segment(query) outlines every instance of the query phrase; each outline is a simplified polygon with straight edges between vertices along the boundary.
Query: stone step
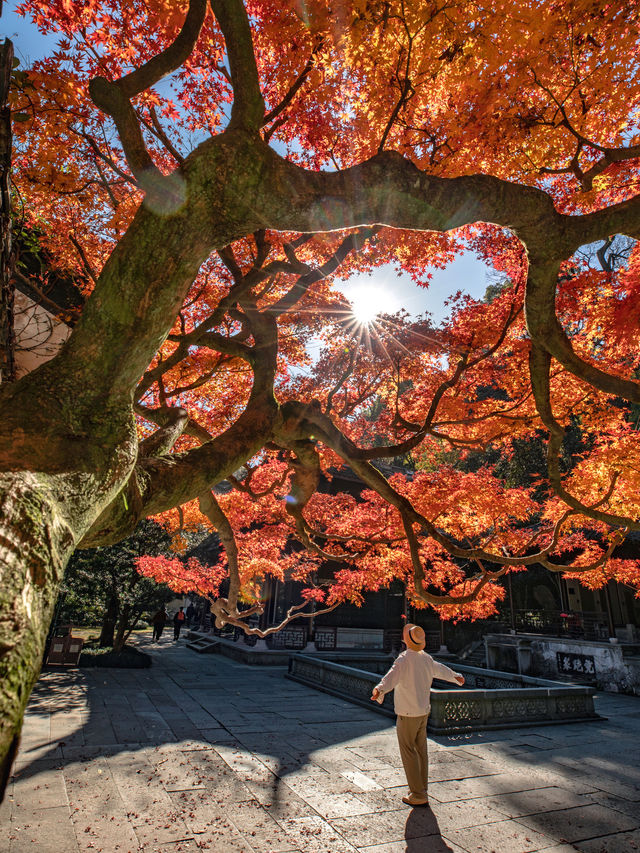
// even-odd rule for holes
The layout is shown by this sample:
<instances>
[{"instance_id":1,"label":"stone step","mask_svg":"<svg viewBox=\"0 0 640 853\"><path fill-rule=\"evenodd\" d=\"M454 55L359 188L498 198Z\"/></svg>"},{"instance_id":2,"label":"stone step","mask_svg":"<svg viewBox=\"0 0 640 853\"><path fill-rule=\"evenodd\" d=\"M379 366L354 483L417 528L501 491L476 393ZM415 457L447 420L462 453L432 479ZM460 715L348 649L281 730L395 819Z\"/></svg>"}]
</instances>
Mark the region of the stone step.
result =
<instances>
[{"instance_id":1,"label":"stone step","mask_svg":"<svg viewBox=\"0 0 640 853\"><path fill-rule=\"evenodd\" d=\"M469 647L461 652L458 656L459 662L469 666L484 668L486 668L486 655L484 643L481 641L474 641Z\"/></svg>"},{"instance_id":2,"label":"stone step","mask_svg":"<svg viewBox=\"0 0 640 853\"><path fill-rule=\"evenodd\" d=\"M186 643L186 647L195 651L198 653L208 653L212 652L219 641L216 639L202 639L190 641Z\"/></svg>"}]
</instances>

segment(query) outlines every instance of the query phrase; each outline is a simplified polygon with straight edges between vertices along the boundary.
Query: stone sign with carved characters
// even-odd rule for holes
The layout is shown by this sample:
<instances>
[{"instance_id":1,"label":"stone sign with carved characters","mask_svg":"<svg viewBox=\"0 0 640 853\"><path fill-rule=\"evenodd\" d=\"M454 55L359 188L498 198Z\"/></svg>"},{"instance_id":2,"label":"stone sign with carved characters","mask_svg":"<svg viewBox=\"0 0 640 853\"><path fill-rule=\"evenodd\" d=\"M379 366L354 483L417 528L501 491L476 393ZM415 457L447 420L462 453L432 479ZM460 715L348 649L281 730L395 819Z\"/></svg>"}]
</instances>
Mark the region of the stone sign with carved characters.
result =
<instances>
[{"instance_id":1,"label":"stone sign with carved characters","mask_svg":"<svg viewBox=\"0 0 640 853\"><path fill-rule=\"evenodd\" d=\"M575 678L592 681L596 681L596 673L594 656L565 652L557 652L557 665L559 674L565 675L569 675Z\"/></svg>"}]
</instances>

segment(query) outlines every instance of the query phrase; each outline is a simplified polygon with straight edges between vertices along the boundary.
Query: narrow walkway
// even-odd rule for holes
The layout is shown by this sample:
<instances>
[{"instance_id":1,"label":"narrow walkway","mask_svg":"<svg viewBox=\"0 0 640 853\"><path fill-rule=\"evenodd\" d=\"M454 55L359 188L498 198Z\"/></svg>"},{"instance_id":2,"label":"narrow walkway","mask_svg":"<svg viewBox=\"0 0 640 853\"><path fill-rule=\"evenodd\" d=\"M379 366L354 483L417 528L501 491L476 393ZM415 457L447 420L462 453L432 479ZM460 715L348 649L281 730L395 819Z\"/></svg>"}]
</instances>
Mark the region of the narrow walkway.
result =
<instances>
[{"instance_id":1,"label":"narrow walkway","mask_svg":"<svg viewBox=\"0 0 640 853\"><path fill-rule=\"evenodd\" d=\"M140 642L155 660L150 670L45 671L30 701L12 784L0 810L0 849L9 853L74 853L78 851L110 851L250 853L523 853L528 851L602 853L640 852L640 698L607 695L598 699L597 709L608 721L430 739L430 809L410 809L400 802L405 789L393 725L383 716L286 680L282 669L251 668L215 655L201 656L168 641L159 646Z\"/></svg>"}]
</instances>

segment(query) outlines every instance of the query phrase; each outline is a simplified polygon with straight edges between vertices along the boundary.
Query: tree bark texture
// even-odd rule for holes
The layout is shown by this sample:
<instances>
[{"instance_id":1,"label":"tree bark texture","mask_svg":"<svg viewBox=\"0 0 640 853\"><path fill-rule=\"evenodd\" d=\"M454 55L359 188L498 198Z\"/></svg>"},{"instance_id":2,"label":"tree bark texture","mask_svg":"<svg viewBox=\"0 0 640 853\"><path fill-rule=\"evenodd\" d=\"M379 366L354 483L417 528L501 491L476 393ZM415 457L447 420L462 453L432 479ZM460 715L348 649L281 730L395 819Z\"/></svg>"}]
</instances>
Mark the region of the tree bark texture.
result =
<instances>
[{"instance_id":1,"label":"tree bark texture","mask_svg":"<svg viewBox=\"0 0 640 853\"><path fill-rule=\"evenodd\" d=\"M115 628L118 617L119 606L119 602L116 592L112 591L109 597L108 603L104 614L99 641L99 647L112 647L114 643Z\"/></svg>"},{"instance_id":2,"label":"tree bark texture","mask_svg":"<svg viewBox=\"0 0 640 853\"><path fill-rule=\"evenodd\" d=\"M122 606L119 616L115 633L115 636L112 643L114 652L118 653L122 651L126 641L128 627L131 620L131 613L132 609L131 605L127 603Z\"/></svg>"},{"instance_id":3,"label":"tree bark texture","mask_svg":"<svg viewBox=\"0 0 640 853\"><path fill-rule=\"evenodd\" d=\"M14 288L11 281L14 255L12 241L11 204L11 186L10 179L12 146L11 113L8 103L8 96L14 55L12 42L6 39L0 47L0 383L11 382L15 379L15 342L13 317L14 313Z\"/></svg>"},{"instance_id":4,"label":"tree bark texture","mask_svg":"<svg viewBox=\"0 0 640 853\"><path fill-rule=\"evenodd\" d=\"M39 673L47 634L64 568L74 548L73 534L58 510L61 495L56 483L49 479L23 471L0 474L0 564L2 583L0 587L0 736L3 747L0 763L0 776L6 781L18 743L23 713L34 682Z\"/></svg>"}]
</instances>

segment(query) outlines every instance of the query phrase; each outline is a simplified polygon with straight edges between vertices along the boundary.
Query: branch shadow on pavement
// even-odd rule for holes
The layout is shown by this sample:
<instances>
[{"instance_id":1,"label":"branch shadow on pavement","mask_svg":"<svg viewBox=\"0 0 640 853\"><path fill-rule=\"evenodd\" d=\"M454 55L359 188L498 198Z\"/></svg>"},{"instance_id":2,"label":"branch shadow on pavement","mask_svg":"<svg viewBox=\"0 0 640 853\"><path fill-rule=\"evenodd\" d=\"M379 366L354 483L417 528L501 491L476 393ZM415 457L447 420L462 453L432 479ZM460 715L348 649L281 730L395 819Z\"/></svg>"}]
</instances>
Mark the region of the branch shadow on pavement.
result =
<instances>
[{"instance_id":1,"label":"branch shadow on pavement","mask_svg":"<svg viewBox=\"0 0 640 853\"><path fill-rule=\"evenodd\" d=\"M135 644L153 657L153 667L140 670L118 669L44 670L31 697L13 778L23 782L45 770L86 762L98 757L110 759L123 753L140 754L141 765L154 760L156 750L174 749L187 758L183 781L205 775L206 754L211 753L212 775L222 767L222 758L240 780L245 778L251 792L262 786L264 798L278 804L283 780L298 779L309 770L323 776L332 772L322 753L357 738L373 736L389 728L390 720L334 697L318 693L284 678L284 671L271 667L249 667L215 655L199 656L177 643L152 644L145 638ZM163 774L167 766L159 762L154 771Z\"/></svg>"}]
</instances>

